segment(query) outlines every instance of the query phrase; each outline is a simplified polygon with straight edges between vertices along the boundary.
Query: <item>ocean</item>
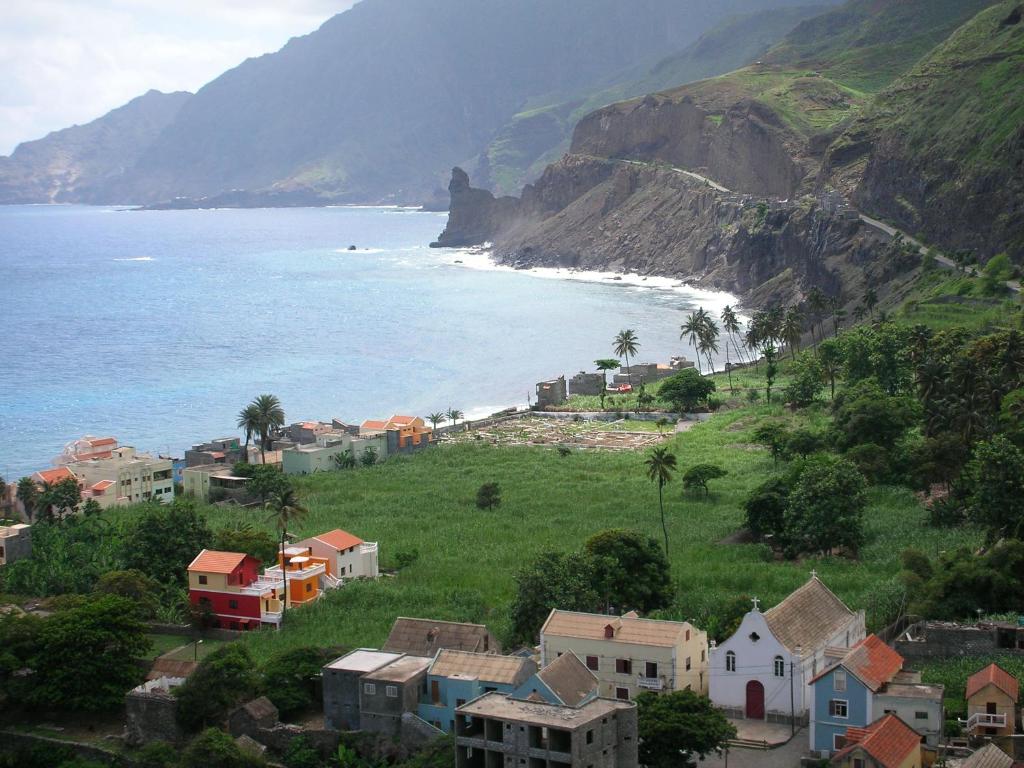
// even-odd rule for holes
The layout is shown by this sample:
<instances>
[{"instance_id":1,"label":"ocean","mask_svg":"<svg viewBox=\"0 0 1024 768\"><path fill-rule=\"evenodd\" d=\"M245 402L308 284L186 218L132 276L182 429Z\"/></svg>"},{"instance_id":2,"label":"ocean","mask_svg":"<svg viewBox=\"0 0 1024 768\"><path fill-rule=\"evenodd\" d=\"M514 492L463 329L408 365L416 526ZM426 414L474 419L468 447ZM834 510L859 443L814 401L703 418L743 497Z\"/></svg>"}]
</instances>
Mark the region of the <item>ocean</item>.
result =
<instances>
[{"instance_id":1,"label":"ocean","mask_svg":"<svg viewBox=\"0 0 1024 768\"><path fill-rule=\"evenodd\" d=\"M593 360L612 356L612 339L620 329L635 328L641 343L638 362L667 361L671 355L693 354L678 337L685 313L700 305L717 314L733 297L684 287L672 280L550 270L517 271L493 265L484 253L427 248L444 226L446 215L399 208L356 207L143 212L88 206L0 206L0 475L9 480L48 466L66 442L86 434L111 435L138 449L180 456L190 444L237 433L236 414L258 393L277 394L290 421L338 418L351 423L401 412L422 415L455 407L472 417L528 402L536 381L593 369Z\"/></svg>"}]
</instances>

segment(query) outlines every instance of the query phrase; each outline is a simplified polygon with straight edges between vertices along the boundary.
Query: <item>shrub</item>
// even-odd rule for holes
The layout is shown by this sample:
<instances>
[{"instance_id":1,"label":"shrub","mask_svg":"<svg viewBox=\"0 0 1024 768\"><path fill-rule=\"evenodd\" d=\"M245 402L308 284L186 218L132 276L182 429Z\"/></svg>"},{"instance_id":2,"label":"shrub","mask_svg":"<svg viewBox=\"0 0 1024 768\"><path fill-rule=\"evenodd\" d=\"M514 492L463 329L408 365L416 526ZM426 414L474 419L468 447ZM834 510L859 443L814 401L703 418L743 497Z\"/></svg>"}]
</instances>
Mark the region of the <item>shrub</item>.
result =
<instances>
[{"instance_id":1,"label":"shrub","mask_svg":"<svg viewBox=\"0 0 1024 768\"><path fill-rule=\"evenodd\" d=\"M178 763L178 752L173 746L166 742L160 741L153 741L139 748L132 756L138 768L173 768Z\"/></svg>"},{"instance_id":2,"label":"shrub","mask_svg":"<svg viewBox=\"0 0 1024 768\"><path fill-rule=\"evenodd\" d=\"M888 451L873 443L866 443L855 446L846 452L846 458L854 463L863 475L872 482L876 483L881 482L890 475L892 459Z\"/></svg>"},{"instance_id":3,"label":"shrub","mask_svg":"<svg viewBox=\"0 0 1024 768\"><path fill-rule=\"evenodd\" d=\"M360 457L361 464L365 467L373 467L378 461L378 454L376 449L371 446L364 449Z\"/></svg>"},{"instance_id":4,"label":"shrub","mask_svg":"<svg viewBox=\"0 0 1024 768\"><path fill-rule=\"evenodd\" d=\"M485 510L493 509L501 504L501 490L499 484L494 482L489 482L480 486L477 493L475 502L478 509Z\"/></svg>"},{"instance_id":5,"label":"shrub","mask_svg":"<svg viewBox=\"0 0 1024 768\"><path fill-rule=\"evenodd\" d=\"M782 540L785 527L785 511L790 491L790 483L787 478L781 476L770 479L755 489L745 503L746 519L746 526L756 538L762 538L767 535L771 535L777 540Z\"/></svg>"},{"instance_id":6,"label":"shrub","mask_svg":"<svg viewBox=\"0 0 1024 768\"><path fill-rule=\"evenodd\" d=\"M674 411L682 413L693 410L700 405L707 403L709 396L717 389L713 380L703 377L694 368L687 368L663 380L658 393L659 399L668 404Z\"/></svg>"},{"instance_id":7,"label":"shrub","mask_svg":"<svg viewBox=\"0 0 1024 768\"><path fill-rule=\"evenodd\" d=\"M319 756L316 751L305 737L300 736L293 739L290 743L287 750L284 755L283 762L286 768L318 768L321 762Z\"/></svg>"},{"instance_id":8,"label":"shrub","mask_svg":"<svg viewBox=\"0 0 1024 768\"><path fill-rule=\"evenodd\" d=\"M698 464L686 470L682 479L683 484L685 489L703 489L705 497L709 496L709 490L708 483L712 480L727 476L727 470L717 465L709 464Z\"/></svg>"},{"instance_id":9,"label":"shrub","mask_svg":"<svg viewBox=\"0 0 1024 768\"><path fill-rule=\"evenodd\" d=\"M251 697L255 691L257 680L251 655L244 646L234 643L219 647L202 660L184 684L174 690L178 698L177 719L184 729L195 731L206 725L220 721L233 706Z\"/></svg>"},{"instance_id":10,"label":"shrub","mask_svg":"<svg viewBox=\"0 0 1024 768\"><path fill-rule=\"evenodd\" d=\"M418 560L420 555L418 549L412 548L413 549L397 550L394 556L396 567L400 570L410 566Z\"/></svg>"},{"instance_id":11,"label":"shrub","mask_svg":"<svg viewBox=\"0 0 1024 768\"><path fill-rule=\"evenodd\" d=\"M269 698L278 709L282 716L287 716L309 708L315 701L315 680L326 660L326 655L323 650L312 647L301 647L275 655L263 665L260 686L261 693Z\"/></svg>"},{"instance_id":12,"label":"shrub","mask_svg":"<svg viewBox=\"0 0 1024 768\"><path fill-rule=\"evenodd\" d=\"M207 728L192 741L182 755L181 768L251 768L262 764L262 762L242 752L233 739L226 733L215 728Z\"/></svg>"}]
</instances>

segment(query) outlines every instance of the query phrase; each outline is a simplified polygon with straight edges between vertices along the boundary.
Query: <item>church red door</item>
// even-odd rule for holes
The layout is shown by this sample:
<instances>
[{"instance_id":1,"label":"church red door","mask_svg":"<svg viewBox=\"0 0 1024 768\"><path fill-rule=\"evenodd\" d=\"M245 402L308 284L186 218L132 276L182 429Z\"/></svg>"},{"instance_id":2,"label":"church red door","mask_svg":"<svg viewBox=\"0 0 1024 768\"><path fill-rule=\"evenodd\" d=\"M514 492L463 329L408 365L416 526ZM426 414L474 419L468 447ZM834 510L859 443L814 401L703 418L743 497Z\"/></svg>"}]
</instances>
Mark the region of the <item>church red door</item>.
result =
<instances>
[{"instance_id":1,"label":"church red door","mask_svg":"<svg viewBox=\"0 0 1024 768\"><path fill-rule=\"evenodd\" d=\"M758 681L748 681L746 688L746 701L745 716L749 719L764 719L765 713L764 688L762 684Z\"/></svg>"}]
</instances>

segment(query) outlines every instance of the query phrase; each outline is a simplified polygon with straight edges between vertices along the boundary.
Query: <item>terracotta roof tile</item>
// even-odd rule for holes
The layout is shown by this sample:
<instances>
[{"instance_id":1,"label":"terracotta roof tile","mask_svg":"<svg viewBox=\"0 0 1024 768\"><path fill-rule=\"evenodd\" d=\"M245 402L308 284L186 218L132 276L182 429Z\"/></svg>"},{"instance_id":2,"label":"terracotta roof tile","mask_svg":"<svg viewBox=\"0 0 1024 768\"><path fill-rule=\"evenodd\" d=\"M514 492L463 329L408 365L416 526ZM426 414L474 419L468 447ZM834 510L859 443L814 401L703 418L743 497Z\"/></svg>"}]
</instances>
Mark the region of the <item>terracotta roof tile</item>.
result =
<instances>
[{"instance_id":1,"label":"terracotta roof tile","mask_svg":"<svg viewBox=\"0 0 1024 768\"><path fill-rule=\"evenodd\" d=\"M36 473L41 482L53 484L69 478L77 479L73 472L65 466L53 469L43 470Z\"/></svg>"},{"instance_id":2,"label":"terracotta roof tile","mask_svg":"<svg viewBox=\"0 0 1024 768\"><path fill-rule=\"evenodd\" d=\"M224 552L204 549L196 557L188 567L188 571L224 574L230 574L243 562L247 555L243 553Z\"/></svg>"},{"instance_id":3,"label":"terracotta roof tile","mask_svg":"<svg viewBox=\"0 0 1024 768\"><path fill-rule=\"evenodd\" d=\"M764 612L764 617L775 637L792 652L799 646L805 649L817 648L824 644L854 616L853 612L814 575L809 580L776 606Z\"/></svg>"},{"instance_id":4,"label":"terracotta roof tile","mask_svg":"<svg viewBox=\"0 0 1024 768\"><path fill-rule=\"evenodd\" d=\"M613 640L617 642L664 647L674 646L684 638L687 630L697 632L689 623L635 618L628 615L619 617L566 611L555 609L550 614L541 631L545 635L595 640L606 640L606 628L611 626L614 634Z\"/></svg>"},{"instance_id":5,"label":"terracotta roof tile","mask_svg":"<svg viewBox=\"0 0 1024 768\"><path fill-rule=\"evenodd\" d=\"M873 634L860 641L836 664L826 669L811 681L812 683L829 673L838 666L842 666L863 682L872 692L876 692L885 684L892 681L893 677L903 668L904 658Z\"/></svg>"},{"instance_id":6,"label":"terracotta roof tile","mask_svg":"<svg viewBox=\"0 0 1024 768\"><path fill-rule=\"evenodd\" d=\"M444 649L438 652L429 670L429 674L441 677L451 677L457 675L482 681L511 685L518 685L525 681L536 670L536 666L531 660L520 657L503 656Z\"/></svg>"},{"instance_id":7,"label":"terracotta roof tile","mask_svg":"<svg viewBox=\"0 0 1024 768\"><path fill-rule=\"evenodd\" d=\"M1014 677L997 665L993 663L968 678L965 697L969 699L989 684L994 685L1006 694L1015 701L1019 698L1019 683Z\"/></svg>"},{"instance_id":8,"label":"terracotta roof tile","mask_svg":"<svg viewBox=\"0 0 1024 768\"><path fill-rule=\"evenodd\" d=\"M337 529L312 537L339 551L364 543L362 539L352 534L340 529Z\"/></svg>"},{"instance_id":9,"label":"terracotta roof tile","mask_svg":"<svg viewBox=\"0 0 1024 768\"><path fill-rule=\"evenodd\" d=\"M91 447L97 447L110 445L113 445L117 443L116 438L112 437L105 437L103 438L94 438L87 441Z\"/></svg>"},{"instance_id":10,"label":"terracotta roof tile","mask_svg":"<svg viewBox=\"0 0 1024 768\"><path fill-rule=\"evenodd\" d=\"M405 415L397 415L397 414L390 417L388 421L390 424L403 425L408 425L415 421L417 417Z\"/></svg>"},{"instance_id":11,"label":"terracotta roof tile","mask_svg":"<svg viewBox=\"0 0 1024 768\"><path fill-rule=\"evenodd\" d=\"M105 479L97 482L91 486L92 490L100 492L104 491L115 484L115 482L111 480Z\"/></svg>"},{"instance_id":12,"label":"terracotta roof tile","mask_svg":"<svg viewBox=\"0 0 1024 768\"><path fill-rule=\"evenodd\" d=\"M570 652L557 658L537 673L537 677L566 705L575 707L594 694L598 685L598 679L575 654Z\"/></svg>"},{"instance_id":13,"label":"terracotta roof tile","mask_svg":"<svg viewBox=\"0 0 1024 768\"><path fill-rule=\"evenodd\" d=\"M889 714L877 720L865 728L848 728L846 734L847 745L832 757L831 763L836 766L851 752L860 747L878 762L882 768L899 768L913 751L920 749L921 736L894 714Z\"/></svg>"},{"instance_id":14,"label":"terracotta roof tile","mask_svg":"<svg viewBox=\"0 0 1024 768\"><path fill-rule=\"evenodd\" d=\"M383 430L387 427L387 423L383 421L377 420L365 420L361 425L361 429L366 429Z\"/></svg>"}]
</instances>

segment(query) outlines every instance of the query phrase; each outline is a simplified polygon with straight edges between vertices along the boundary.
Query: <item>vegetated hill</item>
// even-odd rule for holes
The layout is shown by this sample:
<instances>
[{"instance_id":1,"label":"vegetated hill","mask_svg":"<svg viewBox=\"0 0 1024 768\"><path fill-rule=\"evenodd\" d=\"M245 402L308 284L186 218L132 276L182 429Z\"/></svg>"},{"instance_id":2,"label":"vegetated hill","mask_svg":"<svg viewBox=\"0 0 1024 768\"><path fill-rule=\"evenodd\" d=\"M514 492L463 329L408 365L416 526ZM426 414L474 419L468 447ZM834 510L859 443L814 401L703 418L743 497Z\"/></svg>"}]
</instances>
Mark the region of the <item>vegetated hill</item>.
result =
<instances>
[{"instance_id":1,"label":"vegetated hill","mask_svg":"<svg viewBox=\"0 0 1024 768\"><path fill-rule=\"evenodd\" d=\"M459 178L453 178L452 213L439 245L494 241L496 255L507 263L523 266L545 264L592 269L611 268L669 275L744 294L751 303L773 301L798 302L812 284L848 300L869 284L884 294L886 283L915 266L914 254L898 247L885 247L886 238L860 222L855 211L823 183L820 172L826 152L860 114L877 114L877 126L889 119L874 108L877 89L899 77L892 91L922 82L912 59L922 40L949 36L970 12L993 5L993 0L950 3L930 0L851 0L845 6L802 24L758 64L715 78L605 107L585 117L576 127L569 155L548 167L537 183L525 186L521 198L484 199ZM993 41L984 70L1005 86L1005 42ZM962 81L960 69L946 69L944 90L972 89L984 79L978 70ZM970 153L946 155L951 166L969 165ZM904 118L911 126L919 119L906 101ZM858 203L876 199L863 184ZM930 130L942 135L944 123L932 120ZM1007 108L1004 123L1008 126L1015 110ZM885 91L876 103L885 105L891 91ZM981 96L971 96L969 102L981 108ZM944 98L939 90L933 97L937 106ZM912 23L916 7L921 24Z\"/></svg>"},{"instance_id":2,"label":"vegetated hill","mask_svg":"<svg viewBox=\"0 0 1024 768\"><path fill-rule=\"evenodd\" d=\"M1006 0L979 14L892 86L880 94L828 150L822 177L852 196L859 207L945 248L970 250L984 258L1006 250L1018 262L1024 260L1024 0Z\"/></svg>"},{"instance_id":3,"label":"vegetated hill","mask_svg":"<svg viewBox=\"0 0 1024 768\"><path fill-rule=\"evenodd\" d=\"M731 14L773 7L779 0L576 0L416 0L364 0L306 36L293 39L278 52L248 60L201 88L119 182L108 186L107 199L153 202L181 196L200 198L230 193L231 200L295 202L419 200L443 185L449 167L479 154L503 124L531 105L556 103L618 82L617 74L651 64L676 51Z\"/></svg>"},{"instance_id":4,"label":"vegetated hill","mask_svg":"<svg viewBox=\"0 0 1024 768\"><path fill-rule=\"evenodd\" d=\"M184 92L166 94L153 90L87 124L56 131L39 140L22 143L10 157L0 157L0 203L91 202L98 197L102 198L104 188L135 162L143 151L175 117L192 94Z\"/></svg>"},{"instance_id":5,"label":"vegetated hill","mask_svg":"<svg viewBox=\"0 0 1024 768\"><path fill-rule=\"evenodd\" d=\"M829 8L827 3L778 7L729 18L677 53L663 59L650 67L620 75L621 82L592 94L583 94L572 100L532 108L516 114L497 134L481 155L467 166L478 184L500 194L510 194L519 190L524 183L538 177L549 163L554 162L569 149L573 128L580 119L601 106L639 95L663 90L721 74L754 62L803 20L818 15Z\"/></svg>"}]
</instances>

